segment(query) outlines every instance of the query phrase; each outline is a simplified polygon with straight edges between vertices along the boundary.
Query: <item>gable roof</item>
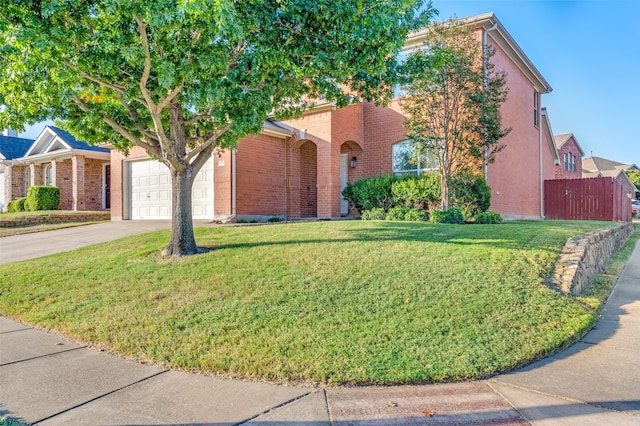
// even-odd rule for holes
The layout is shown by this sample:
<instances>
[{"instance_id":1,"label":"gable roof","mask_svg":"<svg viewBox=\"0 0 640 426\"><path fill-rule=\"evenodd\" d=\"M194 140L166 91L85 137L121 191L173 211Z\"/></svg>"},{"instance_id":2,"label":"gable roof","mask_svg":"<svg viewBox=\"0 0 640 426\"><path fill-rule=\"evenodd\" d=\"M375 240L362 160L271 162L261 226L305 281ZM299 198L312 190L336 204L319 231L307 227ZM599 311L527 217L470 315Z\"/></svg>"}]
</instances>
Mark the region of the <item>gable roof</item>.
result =
<instances>
[{"instance_id":1,"label":"gable roof","mask_svg":"<svg viewBox=\"0 0 640 426\"><path fill-rule=\"evenodd\" d=\"M569 142L572 138L577 148L579 149L581 156L584 156L584 151L583 151L573 133L568 133L570 134L566 134L558 135L554 136L555 143L558 149L560 149L568 142Z\"/></svg>"},{"instance_id":2,"label":"gable roof","mask_svg":"<svg viewBox=\"0 0 640 426\"><path fill-rule=\"evenodd\" d=\"M605 171L612 170L617 171L636 170L640 170L637 165L633 164L625 164L614 161L600 157L591 156L583 159L582 164L583 170L596 172L597 171Z\"/></svg>"},{"instance_id":3,"label":"gable roof","mask_svg":"<svg viewBox=\"0 0 640 426\"><path fill-rule=\"evenodd\" d=\"M0 135L0 160L12 160L23 156L34 141L35 140L15 137L9 136L4 136Z\"/></svg>"},{"instance_id":4,"label":"gable roof","mask_svg":"<svg viewBox=\"0 0 640 426\"><path fill-rule=\"evenodd\" d=\"M46 126L55 131L53 132L68 145L69 145L71 149L75 149L82 150L100 152L109 152L111 151L107 148L91 145L84 141L79 141L72 135L70 133L55 126Z\"/></svg>"},{"instance_id":5,"label":"gable roof","mask_svg":"<svg viewBox=\"0 0 640 426\"><path fill-rule=\"evenodd\" d=\"M77 140L70 133L55 126L46 126L32 144L24 155L24 157L28 157L32 156L50 154L56 151L85 151L99 153L110 153L109 149L90 145L86 142Z\"/></svg>"},{"instance_id":6,"label":"gable roof","mask_svg":"<svg viewBox=\"0 0 640 426\"><path fill-rule=\"evenodd\" d=\"M551 152L554 160L554 165L560 165L560 160L558 150L554 138L546 108L544 106L541 110L541 118L543 130L545 133L549 146Z\"/></svg>"}]
</instances>

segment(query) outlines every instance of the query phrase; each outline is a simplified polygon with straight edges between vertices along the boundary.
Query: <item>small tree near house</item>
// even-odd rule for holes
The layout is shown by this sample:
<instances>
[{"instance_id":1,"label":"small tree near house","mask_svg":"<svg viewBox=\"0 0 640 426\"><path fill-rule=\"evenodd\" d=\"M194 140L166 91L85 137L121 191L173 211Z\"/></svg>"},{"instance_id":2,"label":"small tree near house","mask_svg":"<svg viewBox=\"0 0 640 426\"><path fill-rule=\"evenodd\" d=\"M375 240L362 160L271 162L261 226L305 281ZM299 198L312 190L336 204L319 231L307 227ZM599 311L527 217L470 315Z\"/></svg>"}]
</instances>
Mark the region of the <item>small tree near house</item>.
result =
<instances>
[{"instance_id":1,"label":"small tree near house","mask_svg":"<svg viewBox=\"0 0 640 426\"><path fill-rule=\"evenodd\" d=\"M640 171L636 170L628 170L630 171L625 171L626 174L629 178L636 188L636 191L634 195L636 199L640 199Z\"/></svg>"},{"instance_id":2,"label":"small tree near house","mask_svg":"<svg viewBox=\"0 0 640 426\"><path fill-rule=\"evenodd\" d=\"M431 25L423 48L410 54L402 68L402 81L407 94L401 101L401 105L407 116L405 123L408 138L412 140L414 154L418 158L428 151L437 161L441 178L442 210L450 208L449 182L454 173L464 170L469 170L480 174L482 161L492 162L495 154L503 148L498 141L509 133L509 129L502 129L499 107L507 99L506 74L496 71L490 60L494 52L488 47L484 48L473 30L460 21L453 20Z\"/></svg>"},{"instance_id":3,"label":"small tree near house","mask_svg":"<svg viewBox=\"0 0 640 426\"><path fill-rule=\"evenodd\" d=\"M408 33L424 25L433 13L430 3L424 8L420 0L334 0L330 1L302 0L275 1L261 0L162 0L148 1L90 0L73 2L52 0L32 1L0 0L0 127L22 128L24 124L50 118L59 120L76 136L87 141L108 142L123 152L137 145L168 167L172 180L172 231L164 255L184 255L198 252L192 227L191 194L194 177L217 148L233 148L241 137L259 132L267 115L273 111L278 119L299 114L310 105L302 100L324 97L341 107L360 97L384 103L395 65L395 53L402 47Z\"/></svg>"}]
</instances>

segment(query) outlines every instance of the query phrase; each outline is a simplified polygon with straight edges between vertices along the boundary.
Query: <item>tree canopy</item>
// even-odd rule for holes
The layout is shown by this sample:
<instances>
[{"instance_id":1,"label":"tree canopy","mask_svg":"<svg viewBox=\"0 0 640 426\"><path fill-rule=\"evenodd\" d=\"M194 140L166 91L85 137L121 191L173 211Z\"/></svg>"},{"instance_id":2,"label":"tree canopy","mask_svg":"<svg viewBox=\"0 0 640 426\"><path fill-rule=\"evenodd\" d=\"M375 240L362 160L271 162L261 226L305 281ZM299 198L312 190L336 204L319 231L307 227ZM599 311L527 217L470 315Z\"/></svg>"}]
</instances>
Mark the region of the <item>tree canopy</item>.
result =
<instances>
[{"instance_id":1,"label":"tree canopy","mask_svg":"<svg viewBox=\"0 0 640 426\"><path fill-rule=\"evenodd\" d=\"M190 192L193 178L216 148L233 148L242 136L259 133L266 116L287 117L298 114L311 105L305 99L323 98L341 107L358 98L385 102L395 69L395 53L401 48L408 33L423 26L434 12L430 4L422 5L420 0L249 0L158 0L151 2L123 0L0 0L0 126L21 129L26 125L49 118L59 120L74 135L91 143L106 142L125 152L133 145L140 146L170 169L172 177L172 237L165 254L185 254L197 252L192 228Z\"/></svg>"},{"instance_id":2,"label":"tree canopy","mask_svg":"<svg viewBox=\"0 0 640 426\"><path fill-rule=\"evenodd\" d=\"M466 169L478 172L483 161L491 162L495 154L503 148L498 141L511 130L502 128L499 106L507 99L506 74L495 69L491 61L493 50L482 44L472 28L457 19L431 25L424 46L409 55L403 67L403 85L406 95L401 100L401 105L407 116L405 124L407 135L412 141L415 155L419 158L427 150L437 161L441 175L442 209L449 209L449 180L455 172Z\"/></svg>"}]
</instances>

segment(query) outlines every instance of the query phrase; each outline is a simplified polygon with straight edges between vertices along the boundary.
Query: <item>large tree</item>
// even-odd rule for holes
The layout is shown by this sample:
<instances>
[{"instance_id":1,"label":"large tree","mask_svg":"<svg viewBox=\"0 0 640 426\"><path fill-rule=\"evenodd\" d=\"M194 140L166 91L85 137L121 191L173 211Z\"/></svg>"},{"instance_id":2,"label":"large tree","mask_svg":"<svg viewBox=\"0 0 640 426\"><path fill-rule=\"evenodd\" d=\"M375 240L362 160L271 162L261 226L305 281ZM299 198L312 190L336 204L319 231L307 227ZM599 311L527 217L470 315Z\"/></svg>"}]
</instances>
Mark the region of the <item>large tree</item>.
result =
<instances>
[{"instance_id":1,"label":"large tree","mask_svg":"<svg viewBox=\"0 0 640 426\"><path fill-rule=\"evenodd\" d=\"M401 99L401 105L407 116L405 124L407 137L411 139L416 162L427 152L436 159L441 176L442 210L448 209L450 204L449 183L451 177L455 172L466 169L480 172L483 161L491 162L494 156L502 147L498 141L511 130L502 128L500 113L500 106L507 98L506 76L504 72L497 71L491 61L493 50L483 45L476 32L462 21L454 20L430 25L424 46L409 55L403 67L404 89L407 95Z\"/></svg>"},{"instance_id":2,"label":"large tree","mask_svg":"<svg viewBox=\"0 0 640 426\"><path fill-rule=\"evenodd\" d=\"M384 102L395 66L394 53L401 48L408 33L424 25L433 13L430 3L423 7L420 0L168 0L142 1L120 0L0 0L0 125L17 129L48 117L62 122L76 136L91 142L108 142L123 152L136 144L169 168L172 178L172 233L164 255L184 255L198 252L192 226L191 195L193 179L216 148L231 148L245 135L258 133L269 113L285 118L299 113L310 105L305 100L323 96L341 107L359 98Z\"/></svg>"}]
</instances>

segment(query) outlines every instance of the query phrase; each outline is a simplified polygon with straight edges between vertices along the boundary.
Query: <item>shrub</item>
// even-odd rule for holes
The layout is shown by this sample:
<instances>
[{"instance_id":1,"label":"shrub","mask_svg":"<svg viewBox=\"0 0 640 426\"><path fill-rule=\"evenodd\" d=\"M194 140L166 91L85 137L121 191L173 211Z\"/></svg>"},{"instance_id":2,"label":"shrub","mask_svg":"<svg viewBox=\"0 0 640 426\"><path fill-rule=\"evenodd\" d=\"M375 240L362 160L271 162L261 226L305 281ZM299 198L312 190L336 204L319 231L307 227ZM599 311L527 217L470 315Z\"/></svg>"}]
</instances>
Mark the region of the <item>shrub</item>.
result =
<instances>
[{"instance_id":1,"label":"shrub","mask_svg":"<svg viewBox=\"0 0 640 426\"><path fill-rule=\"evenodd\" d=\"M408 209L405 214L404 219L406 221L425 221L426 219L426 214L424 211L416 209Z\"/></svg>"},{"instance_id":2,"label":"shrub","mask_svg":"<svg viewBox=\"0 0 640 426\"><path fill-rule=\"evenodd\" d=\"M7 210L9 212L20 212L25 211L25 207L26 197L22 197L24 198L19 198L11 201L8 203Z\"/></svg>"},{"instance_id":3,"label":"shrub","mask_svg":"<svg viewBox=\"0 0 640 426\"><path fill-rule=\"evenodd\" d=\"M401 221L405 220L405 216L408 209L404 207L400 206L394 206L387 211L385 218L387 220L392 220Z\"/></svg>"},{"instance_id":4,"label":"shrub","mask_svg":"<svg viewBox=\"0 0 640 426\"><path fill-rule=\"evenodd\" d=\"M430 213L429 221L432 223L462 224L466 222L461 208L452 208L447 210L436 210Z\"/></svg>"},{"instance_id":5,"label":"shrub","mask_svg":"<svg viewBox=\"0 0 640 426\"><path fill-rule=\"evenodd\" d=\"M362 211L361 215L361 219L364 220L384 220L386 216L385 209L376 207L371 209Z\"/></svg>"},{"instance_id":6,"label":"shrub","mask_svg":"<svg viewBox=\"0 0 640 426\"><path fill-rule=\"evenodd\" d=\"M441 202L440 176L436 174L428 173L420 176L405 176L393 182L391 188L395 203L403 206L407 208L423 210L432 210Z\"/></svg>"},{"instance_id":7,"label":"shrub","mask_svg":"<svg viewBox=\"0 0 640 426\"><path fill-rule=\"evenodd\" d=\"M276 216L272 217L271 216L268 220L268 222L280 222L284 220L280 217Z\"/></svg>"},{"instance_id":8,"label":"shrub","mask_svg":"<svg viewBox=\"0 0 640 426\"><path fill-rule=\"evenodd\" d=\"M475 218L475 223L482 224L495 224L502 223L503 219L500 214L494 211L478 213Z\"/></svg>"},{"instance_id":9,"label":"shrub","mask_svg":"<svg viewBox=\"0 0 640 426\"><path fill-rule=\"evenodd\" d=\"M381 208L386 212L393 204L393 196L391 190L392 183L398 179L397 177L387 175L377 177L361 179L352 184L348 184L342 193L344 198L350 205L355 207L362 216L364 211L371 210L375 208Z\"/></svg>"},{"instance_id":10,"label":"shrub","mask_svg":"<svg viewBox=\"0 0 640 426\"><path fill-rule=\"evenodd\" d=\"M32 186L28 188L25 206L26 209L30 211L49 210L58 210L60 199L60 191L58 187L48 186Z\"/></svg>"},{"instance_id":11,"label":"shrub","mask_svg":"<svg viewBox=\"0 0 640 426\"><path fill-rule=\"evenodd\" d=\"M466 220L473 218L479 213L485 212L490 208L491 194L491 188L487 185L483 176L474 174L467 172L463 172L452 176L449 182L451 200L452 206L462 209L463 214Z\"/></svg>"}]
</instances>

